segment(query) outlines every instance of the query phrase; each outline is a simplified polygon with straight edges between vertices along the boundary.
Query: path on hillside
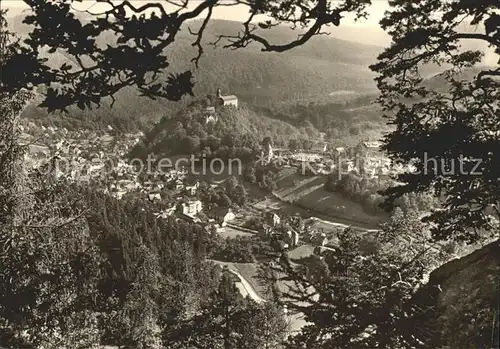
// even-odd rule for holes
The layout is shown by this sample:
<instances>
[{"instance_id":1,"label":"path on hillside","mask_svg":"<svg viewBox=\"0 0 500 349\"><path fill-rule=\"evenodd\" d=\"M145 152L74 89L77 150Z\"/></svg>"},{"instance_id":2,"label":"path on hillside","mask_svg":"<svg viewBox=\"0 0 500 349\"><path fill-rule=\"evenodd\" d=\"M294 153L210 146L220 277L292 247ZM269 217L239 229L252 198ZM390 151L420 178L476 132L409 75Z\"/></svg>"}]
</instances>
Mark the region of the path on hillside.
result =
<instances>
[{"instance_id":1,"label":"path on hillside","mask_svg":"<svg viewBox=\"0 0 500 349\"><path fill-rule=\"evenodd\" d=\"M242 286L242 287L246 294L247 294L255 301L260 304L261 303L266 301L266 300L262 298L250 283L236 270L232 263L228 262L225 262L213 259L209 259L209 261L213 262L223 267L227 267L227 268L230 272L238 277Z\"/></svg>"},{"instance_id":2,"label":"path on hillside","mask_svg":"<svg viewBox=\"0 0 500 349\"><path fill-rule=\"evenodd\" d=\"M224 262L216 260L210 259L210 261L218 264L222 266L222 267L227 266L228 270L234 275L237 276L240 281L236 286L237 286L240 292L244 297L247 295L253 300L259 304L265 303L266 299L262 298L248 280L247 280L236 270L232 263ZM290 329L289 329L291 334L295 334L300 332L301 328L307 324L302 313L285 313L289 321Z\"/></svg>"},{"instance_id":3,"label":"path on hillside","mask_svg":"<svg viewBox=\"0 0 500 349\"><path fill-rule=\"evenodd\" d=\"M260 304L267 301L266 300L260 297L256 291L252 286L239 272L235 270L230 269L228 270L239 278L241 284L249 297L253 300L259 304Z\"/></svg>"}]
</instances>

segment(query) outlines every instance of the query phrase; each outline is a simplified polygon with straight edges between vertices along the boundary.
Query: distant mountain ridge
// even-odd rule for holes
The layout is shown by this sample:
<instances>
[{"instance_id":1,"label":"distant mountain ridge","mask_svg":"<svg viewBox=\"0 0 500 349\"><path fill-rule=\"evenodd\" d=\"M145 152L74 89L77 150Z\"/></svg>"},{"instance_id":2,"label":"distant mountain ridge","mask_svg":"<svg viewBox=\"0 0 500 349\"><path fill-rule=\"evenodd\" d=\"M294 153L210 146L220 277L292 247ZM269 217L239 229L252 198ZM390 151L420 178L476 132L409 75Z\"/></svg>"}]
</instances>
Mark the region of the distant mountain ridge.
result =
<instances>
[{"instance_id":1,"label":"distant mountain ridge","mask_svg":"<svg viewBox=\"0 0 500 349\"><path fill-rule=\"evenodd\" d=\"M241 23L223 20L214 20L207 26L204 36L205 52L200 62L200 69L194 71L196 84L195 93L197 97L213 94L218 86L227 94L235 94L243 101L253 103L270 105L278 102L305 99L310 95L326 95L341 90L349 90L362 92L375 90L374 75L368 67L382 50L381 47L356 43L321 35L316 37L306 44L284 53L263 53L256 44L240 50L219 49L209 45L219 34L236 34L241 27ZM81 111L74 107L71 111L71 118L81 120L80 126L101 127L110 124L118 129L131 130L148 127L167 113L179 108L179 105L163 100L154 101L141 97L130 87L119 92L116 96L117 101L113 109L105 105L94 111ZM166 52L171 64L168 73L193 68L191 60L196 54L196 48L192 47L194 37L189 34L186 26ZM60 115L52 115L47 119L45 111L32 106L25 111L24 116L35 118L45 118L47 122L62 123L71 128L69 117ZM278 43L293 40L299 33L280 27L265 33L268 39ZM22 22L23 16L19 15L9 18L11 28L21 37L26 36L31 29ZM49 65L58 67L65 63L71 64L71 59L62 52L57 52L49 56ZM102 44L110 42L114 39L108 36L97 40ZM200 25L200 21L192 21L186 24L193 28Z\"/></svg>"}]
</instances>

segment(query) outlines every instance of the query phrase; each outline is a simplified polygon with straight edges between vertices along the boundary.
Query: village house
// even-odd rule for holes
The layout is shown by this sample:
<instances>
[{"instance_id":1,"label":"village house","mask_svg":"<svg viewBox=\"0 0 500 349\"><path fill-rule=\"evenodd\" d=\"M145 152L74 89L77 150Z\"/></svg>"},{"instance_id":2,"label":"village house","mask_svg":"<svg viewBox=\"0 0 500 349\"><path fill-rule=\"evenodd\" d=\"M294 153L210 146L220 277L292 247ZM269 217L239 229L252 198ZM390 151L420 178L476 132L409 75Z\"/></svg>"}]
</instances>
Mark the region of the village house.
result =
<instances>
[{"instance_id":1,"label":"village house","mask_svg":"<svg viewBox=\"0 0 500 349\"><path fill-rule=\"evenodd\" d=\"M216 123L218 120L218 116L216 115L210 115L206 117L206 124L212 123Z\"/></svg>"},{"instance_id":2,"label":"village house","mask_svg":"<svg viewBox=\"0 0 500 349\"><path fill-rule=\"evenodd\" d=\"M285 251L289 249L289 244L281 240L279 240L275 243L277 243L277 248L281 251Z\"/></svg>"},{"instance_id":3,"label":"village house","mask_svg":"<svg viewBox=\"0 0 500 349\"><path fill-rule=\"evenodd\" d=\"M313 237L319 233L315 230L310 228L311 227L306 227L301 236L302 241L309 243L311 242Z\"/></svg>"},{"instance_id":4,"label":"village house","mask_svg":"<svg viewBox=\"0 0 500 349\"><path fill-rule=\"evenodd\" d=\"M109 191L112 196L119 200L127 193L127 191L119 189L120 188L115 187L111 187Z\"/></svg>"},{"instance_id":5,"label":"village house","mask_svg":"<svg viewBox=\"0 0 500 349\"><path fill-rule=\"evenodd\" d=\"M215 107L211 106L207 106L206 108L205 106L204 113L207 115L212 115L216 114L216 112Z\"/></svg>"},{"instance_id":6,"label":"village house","mask_svg":"<svg viewBox=\"0 0 500 349\"><path fill-rule=\"evenodd\" d=\"M308 162L312 163L322 159L322 155L312 152L298 152L300 153L292 154L291 156L292 160L302 162Z\"/></svg>"},{"instance_id":7,"label":"village house","mask_svg":"<svg viewBox=\"0 0 500 349\"><path fill-rule=\"evenodd\" d=\"M276 213L272 212L267 212L266 215L265 219L267 223L268 224L273 227L275 227L280 224L281 220L279 216Z\"/></svg>"},{"instance_id":8,"label":"village house","mask_svg":"<svg viewBox=\"0 0 500 349\"><path fill-rule=\"evenodd\" d=\"M298 232L292 229L288 229L285 234L284 233L283 240L292 248L297 247L299 242L299 237L300 237Z\"/></svg>"},{"instance_id":9,"label":"village house","mask_svg":"<svg viewBox=\"0 0 500 349\"><path fill-rule=\"evenodd\" d=\"M366 142L362 142L363 146L369 151L375 152L379 152L381 147L382 143L378 141L364 141Z\"/></svg>"},{"instance_id":10,"label":"village house","mask_svg":"<svg viewBox=\"0 0 500 349\"><path fill-rule=\"evenodd\" d=\"M148 194L148 198L150 201L161 200L161 194L158 192L152 192Z\"/></svg>"},{"instance_id":11,"label":"village house","mask_svg":"<svg viewBox=\"0 0 500 349\"><path fill-rule=\"evenodd\" d=\"M324 246L328 243L328 239L324 233L319 233L311 237L311 243L316 246Z\"/></svg>"},{"instance_id":12,"label":"village house","mask_svg":"<svg viewBox=\"0 0 500 349\"><path fill-rule=\"evenodd\" d=\"M321 174L326 175L330 173L332 169L330 165L325 163L320 163L315 166L315 169L318 174Z\"/></svg>"},{"instance_id":13,"label":"village house","mask_svg":"<svg viewBox=\"0 0 500 349\"><path fill-rule=\"evenodd\" d=\"M190 216L194 216L198 214L198 213L202 211L203 206L200 200L192 200L194 201L189 201L186 203L182 203L181 207L182 213L183 214Z\"/></svg>"},{"instance_id":14,"label":"village house","mask_svg":"<svg viewBox=\"0 0 500 349\"><path fill-rule=\"evenodd\" d=\"M162 218L165 219L171 216L175 213L176 209L176 207L174 206L167 208L160 212L156 213L155 212L155 216L158 218Z\"/></svg>"},{"instance_id":15,"label":"village house","mask_svg":"<svg viewBox=\"0 0 500 349\"><path fill-rule=\"evenodd\" d=\"M214 210L216 221L220 226L220 227L224 227L227 226L227 223L235 219L235 214L233 213L231 208L219 208L215 210Z\"/></svg>"},{"instance_id":16,"label":"village house","mask_svg":"<svg viewBox=\"0 0 500 349\"><path fill-rule=\"evenodd\" d=\"M207 234L207 235L211 235L214 233L223 233L225 230L225 228L213 223L213 220L209 220L209 222L202 222L203 228Z\"/></svg>"},{"instance_id":17,"label":"village house","mask_svg":"<svg viewBox=\"0 0 500 349\"><path fill-rule=\"evenodd\" d=\"M209 218L207 223L205 220L204 224L205 223L204 229L210 234L213 232L219 233L223 233L225 231L225 227L220 225L221 224L217 224L215 219L211 218Z\"/></svg>"},{"instance_id":18,"label":"village house","mask_svg":"<svg viewBox=\"0 0 500 349\"><path fill-rule=\"evenodd\" d=\"M177 178L174 182L173 186L176 191L180 191L180 190L184 189L184 184L182 180L183 179Z\"/></svg>"},{"instance_id":19,"label":"village house","mask_svg":"<svg viewBox=\"0 0 500 349\"><path fill-rule=\"evenodd\" d=\"M207 124L211 122L215 123L218 121L218 117L214 106L208 106L204 109L203 114L203 115L205 119L205 123Z\"/></svg>"},{"instance_id":20,"label":"village house","mask_svg":"<svg viewBox=\"0 0 500 349\"><path fill-rule=\"evenodd\" d=\"M344 175L346 172L350 172L354 170L355 168L354 162L351 160L346 160L341 163L340 167L343 172Z\"/></svg>"},{"instance_id":21,"label":"village house","mask_svg":"<svg viewBox=\"0 0 500 349\"><path fill-rule=\"evenodd\" d=\"M321 259L324 258L325 254L328 253L332 253L332 254L336 253L336 250L334 248L323 246L316 246L313 251L313 253L321 258Z\"/></svg>"},{"instance_id":22,"label":"village house","mask_svg":"<svg viewBox=\"0 0 500 349\"><path fill-rule=\"evenodd\" d=\"M317 153L323 153L327 152L328 148L328 143L326 142L320 142L316 144L315 144L312 150L312 152Z\"/></svg>"},{"instance_id":23,"label":"village house","mask_svg":"<svg viewBox=\"0 0 500 349\"><path fill-rule=\"evenodd\" d=\"M341 158L346 156L346 149L343 147L335 147L333 151L333 157L335 161L337 161L341 159Z\"/></svg>"},{"instance_id":24,"label":"village house","mask_svg":"<svg viewBox=\"0 0 500 349\"><path fill-rule=\"evenodd\" d=\"M301 215L297 213L293 215L288 217L289 223L297 227L301 227L298 229L303 229L303 224L302 217L300 216Z\"/></svg>"},{"instance_id":25,"label":"village house","mask_svg":"<svg viewBox=\"0 0 500 349\"><path fill-rule=\"evenodd\" d=\"M364 141L360 143L355 147L354 151L356 156L369 157L379 157L383 156L383 152L382 154L380 147L381 148L382 143L378 141Z\"/></svg>"},{"instance_id":26,"label":"village house","mask_svg":"<svg viewBox=\"0 0 500 349\"><path fill-rule=\"evenodd\" d=\"M380 174L385 175L390 172L391 163L390 159L386 158L378 157L380 158L374 157L367 157L362 161L361 166L364 173L369 176L374 177L378 176Z\"/></svg>"},{"instance_id":27,"label":"village house","mask_svg":"<svg viewBox=\"0 0 500 349\"><path fill-rule=\"evenodd\" d=\"M271 226L267 224L263 224L260 236L265 240L270 239L273 234L274 234L274 230L273 230L272 226Z\"/></svg>"},{"instance_id":28,"label":"village house","mask_svg":"<svg viewBox=\"0 0 500 349\"><path fill-rule=\"evenodd\" d=\"M199 187L199 181L196 181L196 183L192 185L186 186L185 185L185 190L188 195L192 196L196 195L197 191Z\"/></svg>"},{"instance_id":29,"label":"village house","mask_svg":"<svg viewBox=\"0 0 500 349\"><path fill-rule=\"evenodd\" d=\"M149 180L143 183L143 190L149 192L163 189L164 185L161 181L151 181Z\"/></svg>"},{"instance_id":30,"label":"village house","mask_svg":"<svg viewBox=\"0 0 500 349\"><path fill-rule=\"evenodd\" d=\"M202 221L199 218L191 215L183 214L181 213L180 217L179 218L189 222L192 223L199 223Z\"/></svg>"},{"instance_id":31,"label":"village house","mask_svg":"<svg viewBox=\"0 0 500 349\"><path fill-rule=\"evenodd\" d=\"M120 180L116 181L116 185L120 187L121 189L129 191L132 191L139 188L139 184L136 182L131 180L125 179Z\"/></svg>"}]
</instances>

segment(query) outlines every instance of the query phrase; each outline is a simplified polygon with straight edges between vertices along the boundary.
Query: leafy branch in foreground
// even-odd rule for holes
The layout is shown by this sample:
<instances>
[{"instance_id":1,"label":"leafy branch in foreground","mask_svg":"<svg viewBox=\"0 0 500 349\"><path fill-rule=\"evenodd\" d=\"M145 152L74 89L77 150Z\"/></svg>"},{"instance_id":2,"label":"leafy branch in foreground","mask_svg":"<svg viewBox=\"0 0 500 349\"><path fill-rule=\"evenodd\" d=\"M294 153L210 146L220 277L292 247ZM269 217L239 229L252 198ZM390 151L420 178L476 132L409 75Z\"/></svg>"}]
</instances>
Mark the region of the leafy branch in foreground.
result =
<instances>
[{"instance_id":1,"label":"leafy branch in foreground","mask_svg":"<svg viewBox=\"0 0 500 349\"><path fill-rule=\"evenodd\" d=\"M349 229L339 233L337 247L325 249L308 257L292 261L285 259L271 267L268 278L275 281L279 286L277 292L290 313L298 313L307 323L296 337L292 338L288 348L298 349L313 348L338 349L383 348L408 348L421 347L428 339L425 333L418 333L412 326L415 314L419 314L419 310L414 307L412 299L417 289L424 283L425 275L450 256L441 249L428 241L429 235L428 227L421 221L415 211L405 214L397 208L390 220L382 226L382 230L374 236L361 237Z\"/></svg>"},{"instance_id":2,"label":"leafy branch in foreground","mask_svg":"<svg viewBox=\"0 0 500 349\"><path fill-rule=\"evenodd\" d=\"M470 1L462 0L452 2L437 0L427 0L416 2L395 0L390 2L392 8L381 22L382 27L391 35L393 42L378 58L379 62L370 67L380 75L376 79L381 94L378 101L383 107L389 122L395 126L395 130L386 136L384 148L391 158L413 163L417 170L402 174L399 178L403 185L386 190L390 207L398 197L410 192L424 192L432 188L443 201L443 207L426 218L436 223L433 236L438 239L454 238L470 242L492 235L498 235L500 192L500 111L499 106L500 94L500 67L480 67L487 50L461 50L461 43L472 40L486 43L495 54L500 54L499 3L493 0ZM421 68L427 64L439 64L443 70L441 74L429 80L422 77ZM472 33L464 30L463 22L477 26L477 30ZM443 88L436 87L436 83L444 84Z\"/></svg>"},{"instance_id":3,"label":"leafy branch in foreground","mask_svg":"<svg viewBox=\"0 0 500 349\"><path fill-rule=\"evenodd\" d=\"M254 41L262 46L263 51L282 52L303 44L312 37L321 33L321 28L332 24L338 26L343 13L354 13L357 17L364 16L365 7L369 4L370 0L346 0L334 3L326 0L307 1L299 0L276 1L244 0L223 1L219 0L167 2L174 10L168 10L164 3L159 1L137 6L128 1L114 2L107 0L97 0L99 4L108 8L98 13L93 13L91 7L84 11L84 19L77 18L74 5L80 1L49 2L34 0L24 0L33 12L25 18L24 23L34 26L29 36L10 59L2 64L2 90L11 91L30 86L47 85L47 90L42 105L50 110L65 110L69 106L75 104L82 109L101 104L101 98L111 97L122 88L133 85L145 96L152 98L161 97L178 102L184 94L192 94L193 83L191 72L171 73L166 80L163 75L169 66L167 50L190 19L203 18L201 26L196 30L189 29L194 38L192 46L197 48L198 54L192 59L196 66L203 53L202 36L215 8L239 5L247 6L249 10L248 20L244 22L242 30L236 35L221 35L211 44L216 45L224 41L224 47L238 49ZM276 44L269 42L265 37L265 31L281 24L303 28L304 32L288 43ZM40 54L47 47L50 54L59 51L72 58L73 64L65 64L55 69L48 67L46 59L39 58ZM259 15L271 16L271 20L256 24L251 22ZM112 43L103 46L98 40L104 36L112 38Z\"/></svg>"}]
</instances>

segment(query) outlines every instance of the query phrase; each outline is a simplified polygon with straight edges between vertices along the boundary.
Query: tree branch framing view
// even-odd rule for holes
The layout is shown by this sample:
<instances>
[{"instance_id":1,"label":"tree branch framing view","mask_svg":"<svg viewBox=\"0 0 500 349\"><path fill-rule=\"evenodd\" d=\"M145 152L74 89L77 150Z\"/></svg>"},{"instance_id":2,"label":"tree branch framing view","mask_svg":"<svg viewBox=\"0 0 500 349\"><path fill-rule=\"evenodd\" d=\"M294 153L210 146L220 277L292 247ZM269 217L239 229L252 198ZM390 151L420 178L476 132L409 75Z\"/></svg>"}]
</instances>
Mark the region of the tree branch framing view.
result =
<instances>
[{"instance_id":1,"label":"tree branch framing view","mask_svg":"<svg viewBox=\"0 0 500 349\"><path fill-rule=\"evenodd\" d=\"M498 240L500 229L500 7L498 0L164 0L150 1L22 0L22 15L9 17L9 11L0 10L0 347L43 349L103 348L152 349L226 349L491 348L499 346ZM375 30L384 31L384 47L352 41L357 36L375 37ZM150 119L132 132L112 128L127 119ZM384 1L379 24L358 29ZM131 112L121 119L106 115L118 105ZM83 125L90 115L97 126L94 130L53 125ZM225 12L235 22L217 18L220 10Z\"/></svg>"},{"instance_id":2,"label":"tree branch framing view","mask_svg":"<svg viewBox=\"0 0 500 349\"><path fill-rule=\"evenodd\" d=\"M167 2L176 8L167 13L162 3L148 3L137 7L128 1L117 4L110 1L96 1L110 8L96 13L91 10L82 11L91 16L90 22L83 24L76 16L72 2L50 2L26 1L34 12L25 19L25 23L33 25L36 29L30 34L29 47L24 47L12 63L30 70L17 76L15 67L6 67L4 77L12 88L21 88L31 84L36 85L43 84L49 86L44 105L51 110L62 110L75 103L81 108L100 103L102 97L112 97L118 91L126 86L136 86L144 95L152 98L161 97L177 101L185 94L192 94L191 72L172 72L164 82L158 82L158 74L169 66L167 55L164 50L173 43L182 26L207 12L200 29L192 33L195 38L193 43L198 49L198 55L192 59L197 64L203 52L201 44L204 29L216 7L244 4L249 7L248 20L243 23L241 32L234 36L220 35L213 45L221 44L226 48L242 48L253 42L261 43L263 51L282 52L303 44L327 25L339 25L341 13L353 12L362 17L367 4L365 0L348 1L330 4L325 0L304 3L300 1L252 1L227 1L196 1L193 10L185 10L194 2L186 1L181 3ZM285 44L271 44L257 29L266 30L282 24L303 28L310 27L296 39ZM74 66L65 65L57 69L51 69L35 56L44 45L66 51L78 64ZM113 33L117 44L101 48L96 45L96 36ZM258 15L270 15L274 19L255 24L251 21ZM35 77L35 81L25 81L26 76ZM146 10L157 10L148 14ZM60 86L57 91L52 85Z\"/></svg>"}]
</instances>

